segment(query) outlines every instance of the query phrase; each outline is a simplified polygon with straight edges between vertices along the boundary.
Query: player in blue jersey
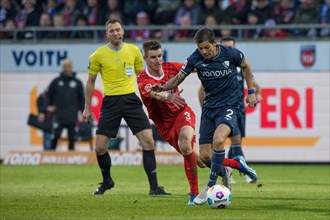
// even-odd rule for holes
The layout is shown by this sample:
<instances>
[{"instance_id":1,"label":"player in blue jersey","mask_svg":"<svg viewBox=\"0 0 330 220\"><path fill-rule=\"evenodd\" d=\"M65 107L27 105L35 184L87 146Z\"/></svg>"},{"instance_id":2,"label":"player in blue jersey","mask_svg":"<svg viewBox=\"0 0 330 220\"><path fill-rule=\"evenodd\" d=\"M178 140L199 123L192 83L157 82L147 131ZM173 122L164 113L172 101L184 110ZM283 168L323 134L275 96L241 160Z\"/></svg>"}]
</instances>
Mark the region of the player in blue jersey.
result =
<instances>
[{"instance_id":1,"label":"player in blue jersey","mask_svg":"<svg viewBox=\"0 0 330 220\"><path fill-rule=\"evenodd\" d=\"M233 135L230 139L231 141L231 145L228 154L228 158L234 158L238 156L245 157L241 146L242 140L245 136L245 127L246 117L245 113L244 92L244 74L241 68L237 66L237 73L238 71L237 79L239 83L240 87L240 93L239 91L240 101L239 116L237 119L237 125L234 130ZM261 92L261 88L252 75L252 81L256 96L257 102L261 102L262 100ZM220 40L221 45L229 47L234 48L236 42L234 38L230 37L225 37ZM198 92L198 96L201 107L202 106L205 96L204 86L200 86L200 88ZM247 183L252 183L254 182L248 175L244 175ZM209 146L208 145L210 157L211 159L211 142ZM235 182L232 178L231 182L233 183Z\"/></svg>"},{"instance_id":2,"label":"player in blue jersey","mask_svg":"<svg viewBox=\"0 0 330 220\"><path fill-rule=\"evenodd\" d=\"M217 44L213 30L208 28L203 28L196 32L194 38L198 48L190 55L179 73L164 85L156 84L151 89L157 92L170 90L178 86L195 68L202 84L205 89L205 99L203 103L200 130L200 154L202 161L208 162L209 152L203 148L211 142L213 150L211 161L211 170L208 183L205 187L194 200L195 204L202 204L206 202L208 189L216 184L219 175L223 177L223 184L230 188L230 180L232 168L221 166L225 157L225 150L224 146L227 137L231 136L235 127L240 104L239 93L240 87L237 80L237 66L241 66L244 72L248 90L246 101L249 107L254 107L257 102L254 92L252 82L252 72L250 66L243 53L235 48L230 48Z\"/></svg>"}]
</instances>

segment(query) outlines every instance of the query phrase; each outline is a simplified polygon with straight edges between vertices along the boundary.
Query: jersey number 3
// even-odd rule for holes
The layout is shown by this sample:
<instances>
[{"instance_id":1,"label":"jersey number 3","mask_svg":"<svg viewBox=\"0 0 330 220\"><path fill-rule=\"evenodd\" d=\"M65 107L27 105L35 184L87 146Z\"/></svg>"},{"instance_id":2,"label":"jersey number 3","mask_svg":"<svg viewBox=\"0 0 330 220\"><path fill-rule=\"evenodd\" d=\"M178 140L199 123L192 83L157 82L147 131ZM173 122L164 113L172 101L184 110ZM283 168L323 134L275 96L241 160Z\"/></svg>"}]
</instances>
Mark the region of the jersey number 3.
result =
<instances>
[{"instance_id":1,"label":"jersey number 3","mask_svg":"<svg viewBox=\"0 0 330 220\"><path fill-rule=\"evenodd\" d=\"M187 119L185 120L190 122L191 121L191 117L189 112L185 112L184 114L186 118Z\"/></svg>"}]
</instances>

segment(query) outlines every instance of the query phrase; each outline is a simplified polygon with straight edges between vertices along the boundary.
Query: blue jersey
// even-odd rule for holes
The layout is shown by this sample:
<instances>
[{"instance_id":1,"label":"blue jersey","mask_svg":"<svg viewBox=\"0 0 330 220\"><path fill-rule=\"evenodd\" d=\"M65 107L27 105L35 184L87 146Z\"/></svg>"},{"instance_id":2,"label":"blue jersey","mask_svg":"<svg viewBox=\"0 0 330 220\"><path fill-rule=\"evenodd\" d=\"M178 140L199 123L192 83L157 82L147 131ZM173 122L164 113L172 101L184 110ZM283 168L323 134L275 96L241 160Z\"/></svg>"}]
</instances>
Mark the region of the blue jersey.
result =
<instances>
[{"instance_id":1,"label":"blue jersey","mask_svg":"<svg viewBox=\"0 0 330 220\"><path fill-rule=\"evenodd\" d=\"M236 48L231 48L220 45L217 45L219 50L219 54L211 60L204 59L197 48L194 53L190 55L185 64L181 70L184 74L188 75L195 69L197 69L198 76L202 84L205 89L205 97L203 105L203 108L234 108L239 109L241 100L240 95L239 95L242 90L239 83L237 79L238 72L236 67L240 67L244 59L244 54Z\"/></svg>"}]
</instances>

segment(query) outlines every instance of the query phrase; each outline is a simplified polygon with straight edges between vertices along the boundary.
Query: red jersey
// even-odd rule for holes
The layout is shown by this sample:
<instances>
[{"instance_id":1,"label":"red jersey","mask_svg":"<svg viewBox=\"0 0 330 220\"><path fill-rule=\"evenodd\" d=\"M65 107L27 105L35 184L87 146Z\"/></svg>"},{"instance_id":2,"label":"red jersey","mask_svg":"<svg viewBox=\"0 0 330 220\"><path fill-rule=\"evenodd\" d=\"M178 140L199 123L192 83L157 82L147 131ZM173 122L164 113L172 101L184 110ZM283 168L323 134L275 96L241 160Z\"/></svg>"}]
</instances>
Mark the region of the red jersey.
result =
<instances>
[{"instance_id":1,"label":"red jersey","mask_svg":"<svg viewBox=\"0 0 330 220\"><path fill-rule=\"evenodd\" d=\"M164 102L150 97L151 87L156 84L164 84L173 77L180 71L183 64L182 63L168 62L164 62L162 65L163 72L164 74L160 77L152 76L148 71L146 67L137 78L138 86L141 96L142 100L144 104L147 108L150 120L151 118L156 126L162 128L170 128L173 124L177 116L180 112L184 110L187 104L183 107L179 109L173 105L169 100ZM178 86L172 90L167 92L174 93L178 91Z\"/></svg>"}]
</instances>

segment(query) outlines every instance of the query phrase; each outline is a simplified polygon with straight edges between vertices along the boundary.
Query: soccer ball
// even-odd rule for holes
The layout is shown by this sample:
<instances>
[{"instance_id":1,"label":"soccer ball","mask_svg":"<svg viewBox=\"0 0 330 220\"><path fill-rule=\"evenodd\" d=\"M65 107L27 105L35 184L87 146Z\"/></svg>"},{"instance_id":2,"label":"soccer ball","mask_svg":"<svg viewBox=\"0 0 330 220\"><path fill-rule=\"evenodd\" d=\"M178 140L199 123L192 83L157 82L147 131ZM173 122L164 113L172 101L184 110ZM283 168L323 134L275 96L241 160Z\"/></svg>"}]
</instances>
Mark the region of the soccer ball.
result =
<instances>
[{"instance_id":1,"label":"soccer ball","mask_svg":"<svg viewBox=\"0 0 330 220\"><path fill-rule=\"evenodd\" d=\"M228 207L231 202L232 198L230 190L226 187L222 185L213 185L207 192L207 201L210 207L213 208L224 208Z\"/></svg>"}]
</instances>

